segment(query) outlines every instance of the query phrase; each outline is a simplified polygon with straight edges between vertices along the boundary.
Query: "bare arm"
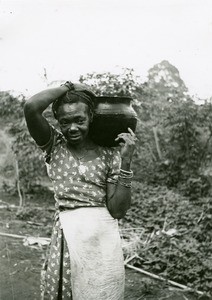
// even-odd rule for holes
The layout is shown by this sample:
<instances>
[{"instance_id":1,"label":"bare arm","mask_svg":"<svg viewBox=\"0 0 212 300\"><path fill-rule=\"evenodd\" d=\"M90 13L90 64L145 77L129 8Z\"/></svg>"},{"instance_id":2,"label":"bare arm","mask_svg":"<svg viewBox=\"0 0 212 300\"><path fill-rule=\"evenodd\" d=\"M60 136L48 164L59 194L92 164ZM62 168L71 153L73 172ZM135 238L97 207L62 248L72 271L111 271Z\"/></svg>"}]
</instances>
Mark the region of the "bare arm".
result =
<instances>
[{"instance_id":1,"label":"bare arm","mask_svg":"<svg viewBox=\"0 0 212 300\"><path fill-rule=\"evenodd\" d=\"M37 94L33 96L25 103L24 110L25 117L27 124L28 129L32 137L39 146L42 146L48 143L50 139L51 133L50 125L49 124L47 120L43 117L43 113L46 108L55 100L59 97L63 95L68 91L68 87L64 85L61 86L56 88L53 88L42 91Z\"/></svg>"},{"instance_id":2,"label":"bare arm","mask_svg":"<svg viewBox=\"0 0 212 300\"><path fill-rule=\"evenodd\" d=\"M110 213L115 219L120 219L124 217L131 204L131 189L128 187L124 186L118 181L117 185L115 185L111 183L107 183L107 206ZM121 139L125 141L120 144L122 146L121 153L122 162L121 165L121 169L126 171L130 171L131 162L135 146L135 141L136 139L134 134L129 128L129 134L127 133L120 134L117 139Z\"/></svg>"}]
</instances>

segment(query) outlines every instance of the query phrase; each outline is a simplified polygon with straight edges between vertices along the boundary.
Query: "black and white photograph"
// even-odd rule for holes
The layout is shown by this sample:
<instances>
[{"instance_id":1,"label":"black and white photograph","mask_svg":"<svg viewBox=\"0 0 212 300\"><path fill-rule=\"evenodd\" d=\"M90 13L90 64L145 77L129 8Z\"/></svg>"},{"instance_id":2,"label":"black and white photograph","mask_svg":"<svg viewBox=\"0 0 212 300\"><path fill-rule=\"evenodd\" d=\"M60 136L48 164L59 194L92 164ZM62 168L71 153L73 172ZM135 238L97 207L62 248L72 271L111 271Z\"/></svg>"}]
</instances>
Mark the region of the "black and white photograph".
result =
<instances>
[{"instance_id":1,"label":"black and white photograph","mask_svg":"<svg viewBox=\"0 0 212 300\"><path fill-rule=\"evenodd\" d=\"M212 0L0 0L0 300L212 300Z\"/></svg>"}]
</instances>

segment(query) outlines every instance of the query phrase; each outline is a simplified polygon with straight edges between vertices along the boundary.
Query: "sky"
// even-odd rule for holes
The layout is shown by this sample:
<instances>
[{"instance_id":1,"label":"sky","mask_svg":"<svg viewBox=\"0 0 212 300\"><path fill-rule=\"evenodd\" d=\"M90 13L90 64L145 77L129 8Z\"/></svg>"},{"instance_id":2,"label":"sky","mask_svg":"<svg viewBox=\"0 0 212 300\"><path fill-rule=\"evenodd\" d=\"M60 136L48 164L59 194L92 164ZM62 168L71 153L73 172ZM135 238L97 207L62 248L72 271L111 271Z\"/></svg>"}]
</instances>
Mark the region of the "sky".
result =
<instances>
[{"instance_id":1,"label":"sky","mask_svg":"<svg viewBox=\"0 0 212 300\"><path fill-rule=\"evenodd\" d=\"M41 0L0 0L0 90L13 90L31 95L47 87L47 84L54 80L71 80L76 82L81 74L96 72L121 72L121 68L133 68L138 76L145 82L149 69L163 60L167 60L177 68L191 95L196 95L201 98L208 98L212 96L212 0L71 0L67 1ZM46 70L47 78L44 77L44 69Z\"/></svg>"}]
</instances>

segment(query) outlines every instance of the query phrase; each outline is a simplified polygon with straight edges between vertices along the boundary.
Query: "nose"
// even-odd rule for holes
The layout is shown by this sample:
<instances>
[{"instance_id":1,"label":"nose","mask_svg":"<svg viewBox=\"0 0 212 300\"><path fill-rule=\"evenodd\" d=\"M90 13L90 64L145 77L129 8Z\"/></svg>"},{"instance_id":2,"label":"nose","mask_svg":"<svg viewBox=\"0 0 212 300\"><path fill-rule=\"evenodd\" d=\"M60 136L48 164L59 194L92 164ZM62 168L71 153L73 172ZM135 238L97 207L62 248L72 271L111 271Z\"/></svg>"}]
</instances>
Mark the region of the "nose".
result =
<instances>
[{"instance_id":1,"label":"nose","mask_svg":"<svg viewBox=\"0 0 212 300\"><path fill-rule=\"evenodd\" d=\"M71 123L73 124L70 124L68 131L71 132L76 132L78 129L76 124L75 123Z\"/></svg>"}]
</instances>

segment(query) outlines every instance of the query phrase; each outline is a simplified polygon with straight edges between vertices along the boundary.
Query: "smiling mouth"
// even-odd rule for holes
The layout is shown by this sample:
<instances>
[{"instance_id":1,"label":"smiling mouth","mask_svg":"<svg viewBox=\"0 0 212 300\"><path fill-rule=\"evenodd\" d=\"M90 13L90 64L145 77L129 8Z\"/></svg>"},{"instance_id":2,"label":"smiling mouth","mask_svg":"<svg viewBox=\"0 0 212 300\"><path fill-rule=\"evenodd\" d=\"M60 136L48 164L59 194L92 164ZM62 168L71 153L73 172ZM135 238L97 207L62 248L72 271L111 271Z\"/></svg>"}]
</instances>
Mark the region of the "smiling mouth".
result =
<instances>
[{"instance_id":1,"label":"smiling mouth","mask_svg":"<svg viewBox=\"0 0 212 300\"><path fill-rule=\"evenodd\" d=\"M76 139L80 138L80 135L69 135L69 139Z\"/></svg>"}]
</instances>

